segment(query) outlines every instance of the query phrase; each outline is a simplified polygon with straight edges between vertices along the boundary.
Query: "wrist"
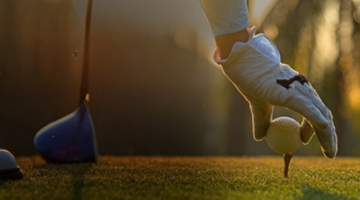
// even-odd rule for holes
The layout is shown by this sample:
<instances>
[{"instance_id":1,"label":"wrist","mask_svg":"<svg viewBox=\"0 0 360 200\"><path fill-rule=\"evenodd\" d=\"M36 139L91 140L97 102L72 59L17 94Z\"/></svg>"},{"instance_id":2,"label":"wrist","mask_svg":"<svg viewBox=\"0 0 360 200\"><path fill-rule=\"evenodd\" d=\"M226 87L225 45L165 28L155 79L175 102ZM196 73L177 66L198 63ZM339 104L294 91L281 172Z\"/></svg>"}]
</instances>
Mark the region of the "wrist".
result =
<instances>
[{"instance_id":1,"label":"wrist","mask_svg":"<svg viewBox=\"0 0 360 200\"><path fill-rule=\"evenodd\" d=\"M222 35L215 36L216 45L220 55L221 60L222 59L226 59L230 54L233 46L236 42L240 42L244 43L248 41L249 37L249 31L247 28L240 31L233 33Z\"/></svg>"}]
</instances>

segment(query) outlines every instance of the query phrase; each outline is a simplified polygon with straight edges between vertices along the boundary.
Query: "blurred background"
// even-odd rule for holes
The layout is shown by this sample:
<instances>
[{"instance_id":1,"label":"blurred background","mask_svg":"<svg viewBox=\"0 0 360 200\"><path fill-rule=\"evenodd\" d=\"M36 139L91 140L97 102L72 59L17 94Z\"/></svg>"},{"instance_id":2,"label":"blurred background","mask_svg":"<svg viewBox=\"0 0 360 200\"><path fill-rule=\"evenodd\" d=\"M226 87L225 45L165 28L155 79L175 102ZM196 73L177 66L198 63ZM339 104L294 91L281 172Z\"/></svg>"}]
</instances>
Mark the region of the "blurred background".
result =
<instances>
[{"instance_id":1,"label":"blurred background","mask_svg":"<svg viewBox=\"0 0 360 200\"><path fill-rule=\"evenodd\" d=\"M211 32L198 0L154 0L150 1L136 0L94 0L91 32L90 75L90 88L91 100L89 105L96 131L99 154L106 155L268 155L274 154L265 141L257 142L253 140L250 110L247 103L223 75L221 70L212 60L211 56L215 46ZM0 5L0 148L5 148L17 155L33 155L37 153L32 141L36 132L49 123L63 117L77 108L82 66L83 46L87 0L1 0ZM360 97L360 0L291 0L249 0L250 24L255 24L259 32L264 32L278 47L284 63L288 63L296 70L305 75L333 113L339 141L339 155L360 156ZM294 155L322 155L316 136L309 145L300 147ZM301 115L277 106L273 117L290 116L301 122Z\"/></svg>"}]
</instances>

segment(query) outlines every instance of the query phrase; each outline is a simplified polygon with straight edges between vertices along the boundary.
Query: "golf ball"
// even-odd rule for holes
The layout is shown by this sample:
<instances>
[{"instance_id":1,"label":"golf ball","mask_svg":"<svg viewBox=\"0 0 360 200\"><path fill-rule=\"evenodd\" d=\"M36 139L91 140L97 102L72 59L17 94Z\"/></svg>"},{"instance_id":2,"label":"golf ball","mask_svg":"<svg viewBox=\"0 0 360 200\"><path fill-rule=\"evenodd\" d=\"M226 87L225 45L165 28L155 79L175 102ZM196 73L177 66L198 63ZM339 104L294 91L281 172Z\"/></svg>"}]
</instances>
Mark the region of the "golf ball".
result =
<instances>
[{"instance_id":1,"label":"golf ball","mask_svg":"<svg viewBox=\"0 0 360 200\"><path fill-rule=\"evenodd\" d=\"M271 122L266 135L266 140L270 148L276 152L282 154L291 153L295 151L302 143L300 133L300 125L298 122L291 118L287 117L279 117Z\"/></svg>"}]
</instances>

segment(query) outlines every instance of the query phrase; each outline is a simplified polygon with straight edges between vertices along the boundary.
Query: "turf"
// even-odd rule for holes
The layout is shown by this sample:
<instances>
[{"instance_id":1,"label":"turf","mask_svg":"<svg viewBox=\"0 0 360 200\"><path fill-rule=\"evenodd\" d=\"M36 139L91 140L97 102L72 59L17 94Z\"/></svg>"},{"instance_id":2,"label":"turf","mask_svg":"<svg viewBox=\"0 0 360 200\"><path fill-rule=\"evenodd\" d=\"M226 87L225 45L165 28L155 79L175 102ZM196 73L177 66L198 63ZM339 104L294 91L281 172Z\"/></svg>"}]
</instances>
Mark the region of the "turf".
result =
<instances>
[{"instance_id":1,"label":"turf","mask_svg":"<svg viewBox=\"0 0 360 200\"><path fill-rule=\"evenodd\" d=\"M47 164L39 157L29 157L17 158L18 165L24 173L24 179L20 181L14 181L0 182L0 199L147 199L254 199L360 199L360 158L338 158L331 160L321 157L300 157L294 156L290 166L289 179L283 179L283 161L282 156L277 157L100 157L98 164L75 164L59 165Z\"/></svg>"}]
</instances>

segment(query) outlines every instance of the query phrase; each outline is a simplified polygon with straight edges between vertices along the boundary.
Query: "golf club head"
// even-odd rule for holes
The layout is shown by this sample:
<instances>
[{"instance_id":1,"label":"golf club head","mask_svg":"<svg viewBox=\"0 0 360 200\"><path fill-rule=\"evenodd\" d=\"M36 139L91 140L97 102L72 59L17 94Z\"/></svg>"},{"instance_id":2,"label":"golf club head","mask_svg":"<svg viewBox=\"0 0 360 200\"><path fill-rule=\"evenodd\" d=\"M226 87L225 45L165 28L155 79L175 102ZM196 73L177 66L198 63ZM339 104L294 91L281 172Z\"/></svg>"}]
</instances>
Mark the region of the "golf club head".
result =
<instances>
[{"instance_id":1,"label":"golf club head","mask_svg":"<svg viewBox=\"0 0 360 200\"><path fill-rule=\"evenodd\" d=\"M23 178L23 174L20 170L17 165L14 157L9 151L2 149L0 149L0 180L16 180L21 179Z\"/></svg>"},{"instance_id":2,"label":"golf club head","mask_svg":"<svg viewBox=\"0 0 360 200\"><path fill-rule=\"evenodd\" d=\"M40 154L47 163L70 163L93 162L97 162L98 155L94 128L89 111L85 102L83 102L75 111L60 119L49 124L44 127L35 135L34 144Z\"/></svg>"}]
</instances>

